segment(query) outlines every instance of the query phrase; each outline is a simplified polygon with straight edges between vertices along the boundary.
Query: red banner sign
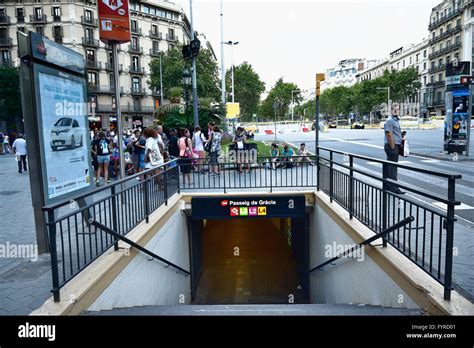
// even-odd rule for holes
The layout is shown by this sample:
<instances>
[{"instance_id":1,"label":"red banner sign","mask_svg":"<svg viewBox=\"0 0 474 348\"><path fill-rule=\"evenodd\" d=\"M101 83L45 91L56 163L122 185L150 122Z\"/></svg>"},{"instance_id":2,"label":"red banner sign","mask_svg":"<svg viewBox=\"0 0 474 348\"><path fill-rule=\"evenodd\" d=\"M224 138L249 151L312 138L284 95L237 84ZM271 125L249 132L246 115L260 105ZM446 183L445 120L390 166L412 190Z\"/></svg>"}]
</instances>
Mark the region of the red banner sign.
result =
<instances>
[{"instance_id":1,"label":"red banner sign","mask_svg":"<svg viewBox=\"0 0 474 348\"><path fill-rule=\"evenodd\" d=\"M128 0L98 0L98 12L99 20L100 40L105 43L117 42L118 43L125 43L130 41L130 30L129 7Z\"/></svg>"}]
</instances>

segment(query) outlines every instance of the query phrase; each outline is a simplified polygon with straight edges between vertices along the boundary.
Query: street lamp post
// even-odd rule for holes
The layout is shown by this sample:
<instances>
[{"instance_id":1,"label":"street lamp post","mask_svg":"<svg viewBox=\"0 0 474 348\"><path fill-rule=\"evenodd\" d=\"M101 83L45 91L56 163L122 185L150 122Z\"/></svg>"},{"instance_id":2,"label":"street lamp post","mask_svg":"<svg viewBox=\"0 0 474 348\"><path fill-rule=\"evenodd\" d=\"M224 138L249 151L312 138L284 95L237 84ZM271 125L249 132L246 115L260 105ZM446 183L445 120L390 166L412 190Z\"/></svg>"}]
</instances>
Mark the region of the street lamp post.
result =
<instances>
[{"instance_id":1,"label":"street lamp post","mask_svg":"<svg viewBox=\"0 0 474 348\"><path fill-rule=\"evenodd\" d=\"M302 91L298 89L294 90L291 91L292 101L292 110L291 119L293 123L294 120L294 103L293 96L294 92L298 92L298 93Z\"/></svg>"},{"instance_id":2,"label":"street lamp post","mask_svg":"<svg viewBox=\"0 0 474 348\"><path fill-rule=\"evenodd\" d=\"M163 88L162 71L162 52L160 52L159 55L159 59L160 77L160 107L163 103Z\"/></svg>"},{"instance_id":3,"label":"street lamp post","mask_svg":"<svg viewBox=\"0 0 474 348\"><path fill-rule=\"evenodd\" d=\"M223 44L229 45L232 47L231 56L231 78L232 86L231 84L232 96L232 103L236 102L235 101L234 81L234 53L233 48L234 46L239 44L239 42L228 41Z\"/></svg>"},{"instance_id":4,"label":"street lamp post","mask_svg":"<svg viewBox=\"0 0 474 348\"><path fill-rule=\"evenodd\" d=\"M199 125L198 105L197 84L197 79L196 72L197 74L196 63L196 58L197 57L193 56L192 61L192 82L193 104L193 109L194 127L200 126ZM193 7L192 0L190 0L190 11L191 41L195 41L195 35L193 21Z\"/></svg>"},{"instance_id":5,"label":"street lamp post","mask_svg":"<svg viewBox=\"0 0 474 348\"><path fill-rule=\"evenodd\" d=\"M390 116L391 109L390 108L390 86L386 87L377 87L377 90L386 90L388 91L387 106L387 117Z\"/></svg>"},{"instance_id":6,"label":"street lamp post","mask_svg":"<svg viewBox=\"0 0 474 348\"><path fill-rule=\"evenodd\" d=\"M188 110L189 94L189 87L191 84L192 76L188 69L185 69L183 72L182 76L184 85L185 85L185 103L186 108L185 110L187 115Z\"/></svg>"}]
</instances>

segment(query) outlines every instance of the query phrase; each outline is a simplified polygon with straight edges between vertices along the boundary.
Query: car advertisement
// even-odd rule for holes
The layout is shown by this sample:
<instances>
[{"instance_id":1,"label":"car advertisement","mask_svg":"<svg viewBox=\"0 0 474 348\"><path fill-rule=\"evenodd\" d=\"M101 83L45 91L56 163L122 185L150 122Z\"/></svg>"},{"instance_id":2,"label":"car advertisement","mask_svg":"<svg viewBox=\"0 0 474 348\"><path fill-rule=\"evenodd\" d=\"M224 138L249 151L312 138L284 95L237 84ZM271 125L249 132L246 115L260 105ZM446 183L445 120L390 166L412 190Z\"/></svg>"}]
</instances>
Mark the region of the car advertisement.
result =
<instances>
[{"instance_id":1,"label":"car advertisement","mask_svg":"<svg viewBox=\"0 0 474 348\"><path fill-rule=\"evenodd\" d=\"M90 186L90 174L89 155L87 143L89 136L89 131L87 121L87 114L83 84L73 80L40 72L38 76L39 86L42 130L45 164L47 199L52 199Z\"/></svg>"}]
</instances>

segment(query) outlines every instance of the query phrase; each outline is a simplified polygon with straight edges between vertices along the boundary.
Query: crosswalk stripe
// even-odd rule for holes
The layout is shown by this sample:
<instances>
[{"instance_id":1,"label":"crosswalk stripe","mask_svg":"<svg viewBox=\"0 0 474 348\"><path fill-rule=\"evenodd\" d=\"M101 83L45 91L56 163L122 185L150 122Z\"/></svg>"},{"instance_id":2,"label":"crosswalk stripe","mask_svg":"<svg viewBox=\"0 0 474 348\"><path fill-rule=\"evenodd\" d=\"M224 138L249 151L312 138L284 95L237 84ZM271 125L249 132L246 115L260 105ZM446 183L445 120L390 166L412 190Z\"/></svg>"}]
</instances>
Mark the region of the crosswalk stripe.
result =
<instances>
[{"instance_id":1,"label":"crosswalk stripe","mask_svg":"<svg viewBox=\"0 0 474 348\"><path fill-rule=\"evenodd\" d=\"M438 163L441 161L437 159L429 159L427 160L423 160L420 162L429 163Z\"/></svg>"},{"instance_id":2,"label":"crosswalk stripe","mask_svg":"<svg viewBox=\"0 0 474 348\"><path fill-rule=\"evenodd\" d=\"M464 203L460 203L462 204L458 206L455 206L455 210L469 210L474 209L474 207L468 205ZM443 203L439 202L432 202L432 205L436 206L441 209L443 210L447 210L447 205Z\"/></svg>"}]
</instances>

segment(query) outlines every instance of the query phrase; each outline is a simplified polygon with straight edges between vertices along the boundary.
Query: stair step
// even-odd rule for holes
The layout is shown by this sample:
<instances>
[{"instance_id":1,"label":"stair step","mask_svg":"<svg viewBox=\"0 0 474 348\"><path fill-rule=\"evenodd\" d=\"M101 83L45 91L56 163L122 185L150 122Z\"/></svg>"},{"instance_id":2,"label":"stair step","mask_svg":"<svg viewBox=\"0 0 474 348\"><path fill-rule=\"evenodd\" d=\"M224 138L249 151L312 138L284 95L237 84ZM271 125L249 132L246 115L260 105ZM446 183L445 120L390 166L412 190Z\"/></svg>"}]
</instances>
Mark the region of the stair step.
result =
<instances>
[{"instance_id":1,"label":"stair step","mask_svg":"<svg viewBox=\"0 0 474 348\"><path fill-rule=\"evenodd\" d=\"M284 305L187 305L165 306L147 306L115 309L95 312L97 311L84 312L83 315L146 315L191 316L221 316L225 315L252 316L264 315L269 316L315 316L346 315L363 316L372 315L376 316L383 315L393 316L420 315L425 313L420 309L391 308L369 305L339 304L335 305L327 304L286 304Z\"/></svg>"}]
</instances>

